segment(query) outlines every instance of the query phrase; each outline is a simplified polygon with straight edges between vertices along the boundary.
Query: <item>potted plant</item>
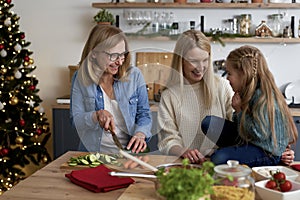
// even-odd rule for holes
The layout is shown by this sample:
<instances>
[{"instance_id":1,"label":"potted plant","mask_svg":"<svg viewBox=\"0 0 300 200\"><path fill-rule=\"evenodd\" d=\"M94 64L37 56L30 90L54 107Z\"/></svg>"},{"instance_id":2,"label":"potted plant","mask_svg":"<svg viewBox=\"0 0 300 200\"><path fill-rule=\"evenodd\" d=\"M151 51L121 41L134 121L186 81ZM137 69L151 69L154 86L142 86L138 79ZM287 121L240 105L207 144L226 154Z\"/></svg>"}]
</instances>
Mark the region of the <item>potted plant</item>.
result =
<instances>
[{"instance_id":1,"label":"potted plant","mask_svg":"<svg viewBox=\"0 0 300 200\"><path fill-rule=\"evenodd\" d=\"M114 24L115 20L114 15L110 12L104 8L100 10L94 17L94 21L98 23L99 24L106 24L110 25Z\"/></svg>"}]
</instances>

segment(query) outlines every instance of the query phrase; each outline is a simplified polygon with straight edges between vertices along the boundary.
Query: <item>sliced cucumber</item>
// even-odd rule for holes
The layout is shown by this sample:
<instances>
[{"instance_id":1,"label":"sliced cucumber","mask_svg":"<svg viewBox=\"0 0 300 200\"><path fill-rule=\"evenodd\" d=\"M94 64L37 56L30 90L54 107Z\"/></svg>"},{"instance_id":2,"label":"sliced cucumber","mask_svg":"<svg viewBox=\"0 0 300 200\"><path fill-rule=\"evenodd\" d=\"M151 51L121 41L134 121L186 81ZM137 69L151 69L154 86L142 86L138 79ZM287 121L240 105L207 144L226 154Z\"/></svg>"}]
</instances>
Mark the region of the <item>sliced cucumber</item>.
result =
<instances>
[{"instance_id":1,"label":"sliced cucumber","mask_svg":"<svg viewBox=\"0 0 300 200\"><path fill-rule=\"evenodd\" d=\"M97 160L98 160L96 156L97 155L91 154L88 156L88 160L93 163L94 162Z\"/></svg>"},{"instance_id":2,"label":"sliced cucumber","mask_svg":"<svg viewBox=\"0 0 300 200\"><path fill-rule=\"evenodd\" d=\"M89 165L90 164L89 161L88 161L84 159L80 159L80 162L85 165Z\"/></svg>"},{"instance_id":3,"label":"sliced cucumber","mask_svg":"<svg viewBox=\"0 0 300 200\"><path fill-rule=\"evenodd\" d=\"M71 166L77 166L79 164L76 162L69 162L68 165Z\"/></svg>"},{"instance_id":4,"label":"sliced cucumber","mask_svg":"<svg viewBox=\"0 0 300 200\"><path fill-rule=\"evenodd\" d=\"M83 165L92 167L96 167L102 164L110 164L118 166L119 166L123 165L121 163L117 161L118 155L109 155L98 153L94 154L89 154L81 156L75 157L71 157L68 162L68 165L71 166Z\"/></svg>"}]
</instances>

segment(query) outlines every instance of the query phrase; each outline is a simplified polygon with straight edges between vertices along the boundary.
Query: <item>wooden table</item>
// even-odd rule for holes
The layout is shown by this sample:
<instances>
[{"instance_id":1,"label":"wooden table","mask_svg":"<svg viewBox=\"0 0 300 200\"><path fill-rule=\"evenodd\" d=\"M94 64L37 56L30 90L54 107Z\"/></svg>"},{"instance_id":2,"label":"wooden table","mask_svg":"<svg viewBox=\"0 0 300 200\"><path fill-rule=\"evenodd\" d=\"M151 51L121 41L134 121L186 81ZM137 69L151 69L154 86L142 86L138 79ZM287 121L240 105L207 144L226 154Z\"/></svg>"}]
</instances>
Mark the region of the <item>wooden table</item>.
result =
<instances>
[{"instance_id":1,"label":"wooden table","mask_svg":"<svg viewBox=\"0 0 300 200\"><path fill-rule=\"evenodd\" d=\"M126 199L125 190L128 188L120 189L116 190L105 193L94 193L70 182L65 176L65 174L70 172L73 170L71 168L67 169L61 167L68 161L70 157L75 156L79 154L79 152L73 151L69 151L47 165L43 168L37 171L29 177L19 183L15 186L9 191L7 191L2 195L0 197L1 200L22 200L26 199L35 200L80 200L84 199L84 200L107 199L111 200L118 199ZM155 200L154 182L144 179L140 178L136 178L135 187L139 187L141 192L146 187L147 192L153 195ZM164 162L163 160L155 162L163 164ZM140 195L145 195L145 193L140 193ZM130 190L127 191L130 193ZM123 197L120 196L123 194Z\"/></svg>"},{"instance_id":2,"label":"wooden table","mask_svg":"<svg viewBox=\"0 0 300 200\"><path fill-rule=\"evenodd\" d=\"M112 200L138 200L142 199L147 200L154 200L158 199L155 193L154 184L153 182L148 180L135 178L136 183L131 185L127 188L120 189L104 193L94 193L72 183L65 176L65 174L70 172L72 168L62 168L63 164L67 162L70 157L78 155L80 152L73 151L69 151L43 168L37 171L29 177L22 181L11 189L0 196L0 200L22 200L26 199L35 200L83 200L107 199ZM161 159L154 162L167 163L165 159ZM296 180L300 182L300 176ZM162 158L158 156L157 158Z\"/></svg>"}]
</instances>

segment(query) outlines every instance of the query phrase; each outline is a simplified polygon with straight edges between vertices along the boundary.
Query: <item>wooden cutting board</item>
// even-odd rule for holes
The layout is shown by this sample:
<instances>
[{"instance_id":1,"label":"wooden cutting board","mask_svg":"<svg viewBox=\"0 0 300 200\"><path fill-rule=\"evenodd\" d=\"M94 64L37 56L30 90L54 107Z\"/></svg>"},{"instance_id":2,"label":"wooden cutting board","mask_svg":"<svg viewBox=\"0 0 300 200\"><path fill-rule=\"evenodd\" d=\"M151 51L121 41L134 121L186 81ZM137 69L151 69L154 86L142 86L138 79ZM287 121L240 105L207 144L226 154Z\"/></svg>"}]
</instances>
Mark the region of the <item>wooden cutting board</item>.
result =
<instances>
[{"instance_id":1,"label":"wooden cutting board","mask_svg":"<svg viewBox=\"0 0 300 200\"><path fill-rule=\"evenodd\" d=\"M149 156L149 160L148 164L149 164L156 167L157 166L162 164L178 162L182 162L175 156L155 155L146 155ZM105 164L107 167L114 171L130 172L139 173L150 173L152 172L148 169L145 169L139 166L135 168L131 169L127 169L122 166L124 165L120 166ZM75 170L87 168L90 166L81 165L73 166L69 166L67 162L65 162L59 167L62 169ZM129 160L123 158L121 159L116 159L123 164L124 163ZM89 153L87 153L83 154L83 153L77 155L79 156L84 155Z\"/></svg>"}]
</instances>

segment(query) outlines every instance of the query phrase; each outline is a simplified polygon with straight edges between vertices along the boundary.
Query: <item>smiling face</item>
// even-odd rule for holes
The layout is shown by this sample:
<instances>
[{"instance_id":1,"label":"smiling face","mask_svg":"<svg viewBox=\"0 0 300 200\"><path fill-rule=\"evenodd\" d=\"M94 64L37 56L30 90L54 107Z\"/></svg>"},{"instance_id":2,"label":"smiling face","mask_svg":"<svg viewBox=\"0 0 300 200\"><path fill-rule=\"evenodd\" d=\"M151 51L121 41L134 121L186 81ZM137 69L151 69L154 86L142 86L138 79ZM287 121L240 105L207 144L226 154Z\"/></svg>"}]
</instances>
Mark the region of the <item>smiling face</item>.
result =
<instances>
[{"instance_id":1,"label":"smiling face","mask_svg":"<svg viewBox=\"0 0 300 200\"><path fill-rule=\"evenodd\" d=\"M201 81L208 68L209 64L209 53L197 47L195 47L187 52L184 58L183 63L183 74L186 80L187 81L191 84L193 84Z\"/></svg>"},{"instance_id":2,"label":"smiling face","mask_svg":"<svg viewBox=\"0 0 300 200\"><path fill-rule=\"evenodd\" d=\"M126 53L125 42L123 41L119 43L114 47L105 52L104 54L106 54L106 72L113 75L117 74L119 68L123 63L125 59L125 51Z\"/></svg>"},{"instance_id":3,"label":"smiling face","mask_svg":"<svg viewBox=\"0 0 300 200\"><path fill-rule=\"evenodd\" d=\"M242 75L238 70L233 68L232 66L231 68L230 62L227 62L226 64L227 80L229 80L231 86L234 92L241 92L242 88Z\"/></svg>"},{"instance_id":4,"label":"smiling face","mask_svg":"<svg viewBox=\"0 0 300 200\"><path fill-rule=\"evenodd\" d=\"M95 58L100 67L104 69L106 74L116 75L118 72L120 65L121 67L125 59L126 50L126 46L124 41L122 41L112 48L107 50L98 52L99 51L94 52L98 55L94 55Z\"/></svg>"}]
</instances>

